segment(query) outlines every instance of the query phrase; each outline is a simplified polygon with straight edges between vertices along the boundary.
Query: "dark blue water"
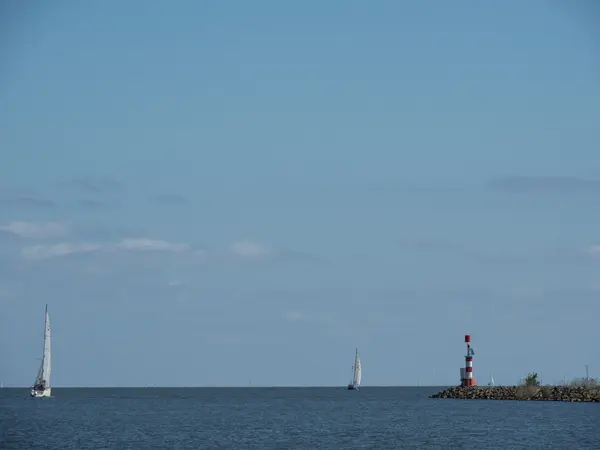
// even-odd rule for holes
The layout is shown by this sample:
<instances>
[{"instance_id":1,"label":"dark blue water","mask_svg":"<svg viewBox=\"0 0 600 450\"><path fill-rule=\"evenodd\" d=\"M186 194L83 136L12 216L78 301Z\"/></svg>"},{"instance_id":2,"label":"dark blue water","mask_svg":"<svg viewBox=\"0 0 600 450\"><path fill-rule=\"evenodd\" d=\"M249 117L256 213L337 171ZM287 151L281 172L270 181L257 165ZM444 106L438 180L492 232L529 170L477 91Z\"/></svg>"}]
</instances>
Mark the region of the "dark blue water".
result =
<instances>
[{"instance_id":1,"label":"dark blue water","mask_svg":"<svg viewBox=\"0 0 600 450\"><path fill-rule=\"evenodd\" d=\"M31 399L25 389L0 389L0 449L263 449L380 449L403 448L438 449L600 449L600 404L578 404L547 402L515 402L471 400L427 399L440 388L365 388L357 392L339 388L200 388L175 389L161 388L135 389L53 389L54 399Z\"/></svg>"}]
</instances>

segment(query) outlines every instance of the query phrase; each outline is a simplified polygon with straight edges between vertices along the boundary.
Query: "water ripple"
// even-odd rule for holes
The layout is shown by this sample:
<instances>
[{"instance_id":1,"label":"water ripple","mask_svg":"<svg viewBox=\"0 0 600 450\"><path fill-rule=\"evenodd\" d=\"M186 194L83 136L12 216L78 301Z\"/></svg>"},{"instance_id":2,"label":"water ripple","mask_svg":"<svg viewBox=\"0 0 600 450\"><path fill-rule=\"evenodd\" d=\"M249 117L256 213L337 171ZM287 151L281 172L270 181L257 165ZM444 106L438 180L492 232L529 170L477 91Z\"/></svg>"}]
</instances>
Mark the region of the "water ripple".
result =
<instances>
[{"instance_id":1,"label":"water ripple","mask_svg":"<svg viewBox=\"0 0 600 450\"><path fill-rule=\"evenodd\" d=\"M0 449L78 449L385 449L389 448L450 449L600 449L600 405L545 402L520 402L473 400L427 399L437 388L367 388L357 392L349 392L342 388L216 389L52 389L56 397L49 399L30 399L26 390L4 389L0 391Z\"/></svg>"}]
</instances>

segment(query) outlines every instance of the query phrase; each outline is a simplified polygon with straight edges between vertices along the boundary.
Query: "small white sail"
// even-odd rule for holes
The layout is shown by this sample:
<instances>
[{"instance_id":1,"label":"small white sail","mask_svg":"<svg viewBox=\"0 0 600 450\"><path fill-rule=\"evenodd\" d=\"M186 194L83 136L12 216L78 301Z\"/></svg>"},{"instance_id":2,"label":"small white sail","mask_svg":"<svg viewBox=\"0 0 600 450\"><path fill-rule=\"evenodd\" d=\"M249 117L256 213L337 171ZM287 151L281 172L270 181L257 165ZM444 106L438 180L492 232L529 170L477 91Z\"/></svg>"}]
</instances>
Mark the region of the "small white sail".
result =
<instances>
[{"instance_id":1,"label":"small white sail","mask_svg":"<svg viewBox=\"0 0 600 450\"><path fill-rule=\"evenodd\" d=\"M362 368L359 356L357 354L355 364L354 385L359 386L361 382L362 374Z\"/></svg>"},{"instance_id":2,"label":"small white sail","mask_svg":"<svg viewBox=\"0 0 600 450\"><path fill-rule=\"evenodd\" d=\"M49 397L51 393L50 377L51 375L51 332L49 315L47 306L46 304L44 331L44 344L42 360L35 381L34 386L31 391L31 395L34 397Z\"/></svg>"}]
</instances>

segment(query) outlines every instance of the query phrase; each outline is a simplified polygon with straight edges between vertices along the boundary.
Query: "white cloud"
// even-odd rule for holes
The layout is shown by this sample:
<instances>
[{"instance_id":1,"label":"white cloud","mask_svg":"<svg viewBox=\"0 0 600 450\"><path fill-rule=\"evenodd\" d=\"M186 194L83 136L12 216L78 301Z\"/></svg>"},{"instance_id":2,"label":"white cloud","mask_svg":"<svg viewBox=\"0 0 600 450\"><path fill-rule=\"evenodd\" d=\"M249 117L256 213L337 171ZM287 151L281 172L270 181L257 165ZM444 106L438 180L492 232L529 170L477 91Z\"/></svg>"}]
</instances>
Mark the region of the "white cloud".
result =
<instances>
[{"instance_id":1,"label":"white cloud","mask_svg":"<svg viewBox=\"0 0 600 450\"><path fill-rule=\"evenodd\" d=\"M141 238L128 238L115 245L116 250L117 249L136 251L158 251L181 252L191 249L189 244L172 243L162 240L156 240Z\"/></svg>"},{"instance_id":2,"label":"white cloud","mask_svg":"<svg viewBox=\"0 0 600 450\"><path fill-rule=\"evenodd\" d=\"M248 260L260 260L265 259L276 254L275 250L267 246L247 240L242 240L233 243L230 247L230 253L235 257Z\"/></svg>"},{"instance_id":3,"label":"white cloud","mask_svg":"<svg viewBox=\"0 0 600 450\"><path fill-rule=\"evenodd\" d=\"M596 245L588 247L587 252L588 253L593 256L596 257L600 257L600 245Z\"/></svg>"},{"instance_id":4,"label":"white cloud","mask_svg":"<svg viewBox=\"0 0 600 450\"><path fill-rule=\"evenodd\" d=\"M48 245L39 245L26 247L22 249L21 256L23 259L34 260L39 260L58 257L62 257L75 254L93 252L101 249L101 246L97 244L84 243L76 244L60 243L62 244Z\"/></svg>"},{"instance_id":5,"label":"white cloud","mask_svg":"<svg viewBox=\"0 0 600 450\"><path fill-rule=\"evenodd\" d=\"M70 233L71 229L67 225L56 222L37 223L21 221L14 221L6 225L0 226L0 231L4 231L24 238L38 239L49 238L63 237Z\"/></svg>"},{"instance_id":6,"label":"white cloud","mask_svg":"<svg viewBox=\"0 0 600 450\"><path fill-rule=\"evenodd\" d=\"M205 263L211 261L219 261L219 251L209 253L188 243L178 243L161 240L142 238L127 238L115 243L82 242L78 243L68 242L61 242L53 244L28 246L21 249L21 258L29 260L44 260L63 257L70 255L88 253L110 254L119 253L133 253L174 254L191 263ZM285 256L284 252L275 248L247 240L241 240L231 244L227 249L226 255L234 260L253 262L259 262Z\"/></svg>"},{"instance_id":7,"label":"white cloud","mask_svg":"<svg viewBox=\"0 0 600 450\"><path fill-rule=\"evenodd\" d=\"M105 245L94 243L62 243L51 245L40 245L24 247L21 251L21 258L31 260L37 260L60 257L76 254L96 252L125 251L145 251L168 252L182 252L190 249L189 244L182 244L172 243L162 240L140 239L130 238L132 239L125 239L116 244L109 244Z\"/></svg>"}]
</instances>

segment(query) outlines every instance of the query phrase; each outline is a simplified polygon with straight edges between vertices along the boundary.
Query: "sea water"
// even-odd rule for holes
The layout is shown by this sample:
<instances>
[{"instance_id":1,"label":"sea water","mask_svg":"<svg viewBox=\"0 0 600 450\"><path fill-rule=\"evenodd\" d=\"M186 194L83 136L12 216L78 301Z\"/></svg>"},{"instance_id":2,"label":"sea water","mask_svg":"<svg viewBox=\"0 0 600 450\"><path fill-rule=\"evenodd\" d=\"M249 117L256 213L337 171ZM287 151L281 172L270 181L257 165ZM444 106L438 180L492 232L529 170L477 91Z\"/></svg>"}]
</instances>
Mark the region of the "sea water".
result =
<instances>
[{"instance_id":1,"label":"sea water","mask_svg":"<svg viewBox=\"0 0 600 450\"><path fill-rule=\"evenodd\" d=\"M393 449L600 449L600 404L515 401L428 399L429 395L443 388L388 388L364 387L357 391L349 391L343 386L336 388L105 388L100 389L53 388L53 397L48 399L30 399L28 389L0 389L0 449L142 449Z\"/></svg>"}]
</instances>

